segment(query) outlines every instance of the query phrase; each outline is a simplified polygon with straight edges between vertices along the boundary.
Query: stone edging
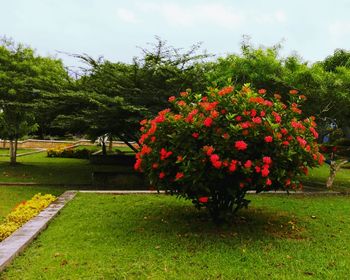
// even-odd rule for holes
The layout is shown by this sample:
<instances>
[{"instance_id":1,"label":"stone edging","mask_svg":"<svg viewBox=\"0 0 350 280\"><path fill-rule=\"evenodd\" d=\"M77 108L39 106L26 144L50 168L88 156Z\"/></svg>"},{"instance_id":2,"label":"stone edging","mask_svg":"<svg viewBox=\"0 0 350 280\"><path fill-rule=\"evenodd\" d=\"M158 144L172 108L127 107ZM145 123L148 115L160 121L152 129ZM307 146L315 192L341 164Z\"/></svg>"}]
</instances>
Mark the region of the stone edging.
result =
<instances>
[{"instance_id":1,"label":"stone edging","mask_svg":"<svg viewBox=\"0 0 350 280\"><path fill-rule=\"evenodd\" d=\"M16 231L10 236L1 242L0 243L0 272L5 269L5 267L9 265L12 260L30 244L47 226L50 220L56 216L60 210L64 207L66 203L73 199L77 193L74 191L65 191L57 200L50 204L47 208L40 212L37 216L33 218Z\"/></svg>"}]
</instances>

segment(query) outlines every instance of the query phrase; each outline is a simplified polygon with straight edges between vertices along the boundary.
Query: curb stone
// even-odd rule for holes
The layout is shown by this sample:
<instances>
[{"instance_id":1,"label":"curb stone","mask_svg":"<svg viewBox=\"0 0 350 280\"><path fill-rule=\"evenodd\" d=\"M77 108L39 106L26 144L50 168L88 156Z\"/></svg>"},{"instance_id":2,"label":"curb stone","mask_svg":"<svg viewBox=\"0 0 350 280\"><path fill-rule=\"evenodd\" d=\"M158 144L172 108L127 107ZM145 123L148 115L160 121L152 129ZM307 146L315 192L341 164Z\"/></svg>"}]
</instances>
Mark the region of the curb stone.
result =
<instances>
[{"instance_id":1,"label":"curb stone","mask_svg":"<svg viewBox=\"0 0 350 280\"><path fill-rule=\"evenodd\" d=\"M59 196L57 200L52 203L35 217L30 220L10 236L1 242L0 243L0 272L4 270L18 254L19 254L41 233L47 226L51 219L53 219L66 204L75 197L76 193L75 191L67 191L60 196Z\"/></svg>"}]
</instances>

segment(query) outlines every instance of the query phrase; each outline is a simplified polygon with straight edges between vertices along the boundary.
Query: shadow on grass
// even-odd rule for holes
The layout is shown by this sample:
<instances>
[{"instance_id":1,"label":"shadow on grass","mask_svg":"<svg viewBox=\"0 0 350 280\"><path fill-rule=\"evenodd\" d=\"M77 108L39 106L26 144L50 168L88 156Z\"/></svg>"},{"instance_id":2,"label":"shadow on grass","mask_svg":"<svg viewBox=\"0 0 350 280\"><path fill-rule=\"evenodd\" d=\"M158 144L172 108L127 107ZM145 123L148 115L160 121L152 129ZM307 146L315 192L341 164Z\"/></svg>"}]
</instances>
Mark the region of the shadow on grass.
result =
<instances>
[{"instance_id":1,"label":"shadow on grass","mask_svg":"<svg viewBox=\"0 0 350 280\"><path fill-rule=\"evenodd\" d=\"M264 209L256 208L250 208L239 211L235 217L228 223L219 226L214 224L210 219L208 212L202 208L199 212L192 206L179 206L173 205L169 207L162 206L160 212L149 215L146 215L136 228L137 231L141 231L147 234L154 234L166 238L170 231L180 237L192 237L209 239L226 238L236 237L240 239L252 239L256 240L275 239L285 239L302 240L306 238L306 230L301 225L301 221L295 216L287 212L269 212Z\"/></svg>"}]
</instances>

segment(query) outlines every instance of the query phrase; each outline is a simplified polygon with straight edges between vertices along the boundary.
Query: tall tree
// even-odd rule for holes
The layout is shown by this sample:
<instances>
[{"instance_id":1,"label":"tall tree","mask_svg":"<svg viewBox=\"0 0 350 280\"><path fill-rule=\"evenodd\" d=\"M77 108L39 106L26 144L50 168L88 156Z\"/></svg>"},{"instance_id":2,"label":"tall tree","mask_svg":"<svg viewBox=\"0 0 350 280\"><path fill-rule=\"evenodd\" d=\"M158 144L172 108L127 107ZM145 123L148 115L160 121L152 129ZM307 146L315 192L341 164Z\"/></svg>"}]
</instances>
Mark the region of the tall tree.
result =
<instances>
[{"instance_id":1,"label":"tall tree","mask_svg":"<svg viewBox=\"0 0 350 280\"><path fill-rule=\"evenodd\" d=\"M34 50L21 44L16 44L8 39L2 39L0 43L0 138L7 138L10 142L10 162L14 164L16 161L17 143L18 139L38 128L36 117L40 112L37 108L42 92L58 90L58 86L64 78L64 68L60 61L50 58L41 57L35 54Z\"/></svg>"}]
</instances>

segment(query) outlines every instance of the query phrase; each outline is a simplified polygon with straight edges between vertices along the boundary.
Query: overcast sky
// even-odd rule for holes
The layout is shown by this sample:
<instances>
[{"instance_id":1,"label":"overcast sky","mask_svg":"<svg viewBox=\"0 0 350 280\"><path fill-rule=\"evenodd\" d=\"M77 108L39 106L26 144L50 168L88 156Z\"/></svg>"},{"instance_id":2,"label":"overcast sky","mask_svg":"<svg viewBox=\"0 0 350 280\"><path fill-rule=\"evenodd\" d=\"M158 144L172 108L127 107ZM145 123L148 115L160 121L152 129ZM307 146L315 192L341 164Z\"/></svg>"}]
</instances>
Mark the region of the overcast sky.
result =
<instances>
[{"instance_id":1,"label":"overcast sky","mask_svg":"<svg viewBox=\"0 0 350 280\"><path fill-rule=\"evenodd\" d=\"M154 35L159 36L173 46L186 48L197 42L203 42L203 48L209 52L220 55L239 52L239 45L243 34L250 35L254 44L269 46L284 40L282 54L287 55L295 51L307 61L321 60L338 48L350 49L350 0L236 0L226 1L172 0L168 1L154 0L144 1L134 0L0 0L0 34L29 45L37 50L40 55L56 55L62 58L67 66L77 65L77 61L56 52L86 53L94 57L102 55L108 60L130 62L133 56L141 54L137 46L145 47L147 42L154 42Z\"/></svg>"}]
</instances>

